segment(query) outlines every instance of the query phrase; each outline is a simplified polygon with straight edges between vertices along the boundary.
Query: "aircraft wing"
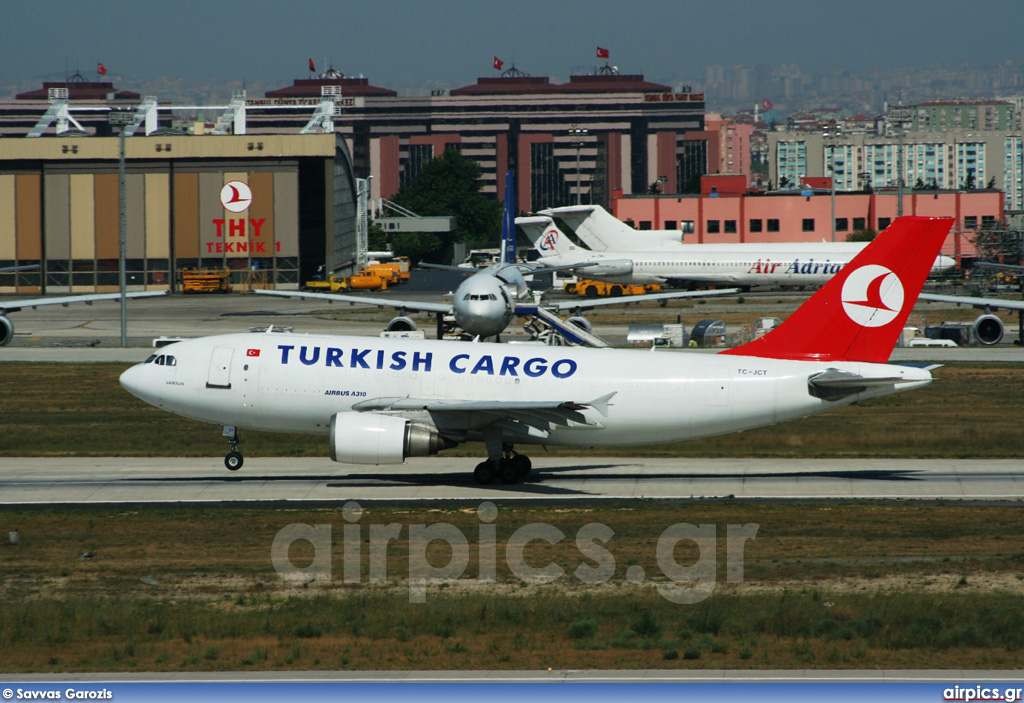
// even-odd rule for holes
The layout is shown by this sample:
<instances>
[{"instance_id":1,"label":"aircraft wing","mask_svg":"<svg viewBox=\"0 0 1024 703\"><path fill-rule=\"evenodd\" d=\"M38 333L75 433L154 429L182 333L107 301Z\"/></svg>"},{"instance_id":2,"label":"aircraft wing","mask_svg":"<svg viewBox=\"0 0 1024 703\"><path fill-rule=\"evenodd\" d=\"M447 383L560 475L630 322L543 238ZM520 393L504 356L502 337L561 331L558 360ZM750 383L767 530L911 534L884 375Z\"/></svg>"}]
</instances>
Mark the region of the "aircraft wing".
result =
<instances>
[{"instance_id":1,"label":"aircraft wing","mask_svg":"<svg viewBox=\"0 0 1024 703\"><path fill-rule=\"evenodd\" d=\"M529 432L529 427L544 434L560 427L588 427L599 430L601 425L584 415L582 411L593 408L607 418L610 401L617 392L613 392L587 402L569 401L464 401L406 397L369 399L353 405L353 410L364 412L403 412L426 411L440 421L438 425L467 430L476 430L499 424L508 424L524 432Z\"/></svg>"},{"instance_id":2,"label":"aircraft wing","mask_svg":"<svg viewBox=\"0 0 1024 703\"><path fill-rule=\"evenodd\" d=\"M480 272L483 270L475 267L460 266L456 266L423 262L421 262L417 265L424 268L429 268L454 272L459 273L463 275L470 276Z\"/></svg>"},{"instance_id":3,"label":"aircraft wing","mask_svg":"<svg viewBox=\"0 0 1024 703\"><path fill-rule=\"evenodd\" d=\"M1024 271L1024 266L1007 264L983 262L974 262L972 266L1019 272L1017 273Z\"/></svg>"},{"instance_id":4,"label":"aircraft wing","mask_svg":"<svg viewBox=\"0 0 1024 703\"><path fill-rule=\"evenodd\" d=\"M447 303L436 303L395 299L349 295L343 294L296 291L256 290L255 294L283 297L295 297L326 300L332 302L345 302L410 311L419 311L446 314L452 312L452 306Z\"/></svg>"},{"instance_id":5,"label":"aircraft wing","mask_svg":"<svg viewBox=\"0 0 1024 703\"><path fill-rule=\"evenodd\" d=\"M919 300L953 303L970 305L977 308L1001 309L1016 310L1024 310L1024 300L1008 300L1004 299L934 294L921 293L918 297Z\"/></svg>"},{"instance_id":6,"label":"aircraft wing","mask_svg":"<svg viewBox=\"0 0 1024 703\"><path fill-rule=\"evenodd\" d=\"M15 312L28 308L59 304L65 306L74 303L83 303L90 304L95 301L110 300L118 300L122 297L120 293L106 293L102 294L86 294L56 297L45 297L32 299L12 300L0 300L0 313ZM168 291L145 291L141 292L129 292L124 295L128 298L136 298L153 297L166 295Z\"/></svg>"},{"instance_id":7,"label":"aircraft wing","mask_svg":"<svg viewBox=\"0 0 1024 703\"><path fill-rule=\"evenodd\" d=\"M561 311L586 309L603 306L657 300L729 295L737 293L741 290L737 288L708 291L680 291L657 293L601 299L584 299L547 304L543 306Z\"/></svg>"}]
</instances>

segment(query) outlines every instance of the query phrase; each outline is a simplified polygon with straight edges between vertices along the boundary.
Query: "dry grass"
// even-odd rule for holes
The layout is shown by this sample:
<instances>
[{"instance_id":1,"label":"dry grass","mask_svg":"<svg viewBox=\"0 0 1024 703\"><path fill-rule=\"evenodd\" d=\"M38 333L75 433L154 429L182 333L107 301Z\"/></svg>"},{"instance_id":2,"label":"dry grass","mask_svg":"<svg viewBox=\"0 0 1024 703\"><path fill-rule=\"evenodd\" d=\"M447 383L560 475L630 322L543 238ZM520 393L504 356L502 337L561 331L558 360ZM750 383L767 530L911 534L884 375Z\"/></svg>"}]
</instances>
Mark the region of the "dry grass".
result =
<instances>
[{"instance_id":1,"label":"dry grass","mask_svg":"<svg viewBox=\"0 0 1024 703\"><path fill-rule=\"evenodd\" d=\"M362 584L344 584L345 521L333 510L147 510L3 511L0 516L2 531L18 526L22 543L0 548L0 671L181 670L361 668L592 668L673 667L730 668L856 667L1015 668L1024 646L1024 547L1019 532L1019 508L889 504L837 505L630 504L604 507L502 507L497 518L497 581L478 581L478 518L474 509L369 508L358 523L362 530ZM682 522L717 525L717 587L709 599L694 605L677 605L657 596L650 579L660 579L655 543L665 527ZM410 603L408 580L410 524L451 523L470 540L470 562L462 579L429 587L425 604ZM294 522L332 525L332 581L303 587L285 583L270 565L270 546L278 530ZM524 554L530 565L558 564L567 574L545 586L524 585L506 568L505 547L514 530L536 521L555 525L567 538L554 545L532 541ZM600 586L587 586L569 575L584 559L573 539L583 525L595 522L611 526L615 536L605 544L615 559L615 576ZM367 586L369 525L400 524L400 536L388 546L388 582ZM758 536L746 543L743 584L726 584L726 524L760 524ZM438 567L448 560L448 546L435 541L427 557ZM645 586L627 583L625 571L639 565L649 576ZM681 544L673 558L690 565L701 555ZM299 566L312 559L311 549L294 546L290 559ZM158 586L139 581L152 574Z\"/></svg>"}]
</instances>

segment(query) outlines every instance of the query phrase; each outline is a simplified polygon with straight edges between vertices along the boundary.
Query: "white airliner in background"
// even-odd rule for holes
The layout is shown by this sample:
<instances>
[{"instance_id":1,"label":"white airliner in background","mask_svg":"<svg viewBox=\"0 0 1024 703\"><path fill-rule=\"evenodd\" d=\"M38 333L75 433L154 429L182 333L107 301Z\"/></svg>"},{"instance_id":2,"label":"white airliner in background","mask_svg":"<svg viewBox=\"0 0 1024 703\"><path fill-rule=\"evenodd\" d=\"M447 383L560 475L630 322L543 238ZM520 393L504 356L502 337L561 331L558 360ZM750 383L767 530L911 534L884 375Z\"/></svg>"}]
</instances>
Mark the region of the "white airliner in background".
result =
<instances>
[{"instance_id":1,"label":"white airliner in background","mask_svg":"<svg viewBox=\"0 0 1024 703\"><path fill-rule=\"evenodd\" d=\"M958 305L964 304L983 310L983 314L978 317L972 324L975 339L982 345L995 345L1003 339L1004 327L1002 320L990 311L1004 309L1018 312L1018 337L1017 344L1024 346L1024 300L1020 300L939 294L921 294L920 299L925 301L954 303ZM1024 266L983 262L974 262L975 267L999 269L1014 272L1019 276L1024 274Z\"/></svg>"},{"instance_id":2,"label":"white airliner in background","mask_svg":"<svg viewBox=\"0 0 1024 703\"><path fill-rule=\"evenodd\" d=\"M339 336L252 333L207 337L177 343L121 374L124 389L156 407L221 426L232 448L224 462L230 470L243 465L238 448L238 429L325 434L333 461L354 464L400 464L409 456L427 456L466 441L483 441L489 456L474 469L478 483L516 483L530 471L531 460L513 449L518 444L606 447L662 443L745 430L803 417L865 399L920 387L932 381L928 368L885 364L952 224L952 219L900 218L776 329L751 343L714 355L678 352L549 347Z\"/></svg>"},{"instance_id":3,"label":"white airliner in background","mask_svg":"<svg viewBox=\"0 0 1024 703\"><path fill-rule=\"evenodd\" d=\"M553 266L539 267L516 261L513 177L511 171L506 174L505 204L499 261L478 271L462 267L422 264L429 267L453 271L468 276L455 290L452 303L447 303L329 293L257 290L257 294L284 297L297 297L354 303L396 309L400 313L385 326L386 331L413 331L417 329L415 322L405 315L410 310L452 316L457 327L475 340L498 336L518 316L530 316L540 319L571 344L606 346L604 342L590 333L590 324L586 319L578 316L563 320L557 313L565 310L578 311L603 305L625 303L622 299L594 301L577 301L539 305L530 296L524 273L544 273L578 266ZM629 297L628 302L688 297L684 292L665 292ZM715 291L719 295L733 293L737 290ZM442 324L439 318L438 337L442 336ZM712 293L704 292L694 295L708 295Z\"/></svg>"},{"instance_id":4,"label":"white airliner in background","mask_svg":"<svg viewBox=\"0 0 1024 703\"><path fill-rule=\"evenodd\" d=\"M559 228L549 216L516 217L516 225L523 229L539 253L538 263L549 266L567 267L574 263L587 264L587 268L579 270L580 275L614 283L667 284L681 287L701 285L732 285L748 288L754 286L820 286L827 282L865 248L865 243L847 243L697 244L650 250L592 251L576 245ZM937 256L934 265L936 271L953 267L956 263L951 257Z\"/></svg>"},{"instance_id":5,"label":"white airliner in background","mask_svg":"<svg viewBox=\"0 0 1024 703\"><path fill-rule=\"evenodd\" d=\"M8 300L0 298L0 346L7 345L12 339L14 335L14 324L7 315L24 309L57 304L65 306L75 303L91 304L97 301L120 300L121 293L105 293L103 294L87 294L66 296ZM166 295L167 291L126 292L126 298L135 298L161 296Z\"/></svg>"}]
</instances>

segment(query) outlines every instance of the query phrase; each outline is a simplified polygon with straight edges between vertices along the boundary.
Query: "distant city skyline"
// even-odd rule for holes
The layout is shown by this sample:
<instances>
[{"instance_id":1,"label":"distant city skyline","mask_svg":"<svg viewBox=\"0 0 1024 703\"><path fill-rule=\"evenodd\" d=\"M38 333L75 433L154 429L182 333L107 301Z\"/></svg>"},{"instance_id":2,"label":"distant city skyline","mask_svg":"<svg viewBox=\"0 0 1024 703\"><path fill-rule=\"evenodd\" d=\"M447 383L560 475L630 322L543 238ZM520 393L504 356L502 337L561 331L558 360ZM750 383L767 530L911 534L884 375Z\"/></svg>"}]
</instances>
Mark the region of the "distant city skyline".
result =
<instances>
[{"instance_id":1,"label":"distant city skyline","mask_svg":"<svg viewBox=\"0 0 1024 703\"><path fill-rule=\"evenodd\" d=\"M205 90L188 86L243 85L260 92L309 76L309 58L320 72L331 65L350 76L366 76L371 82L409 95L473 84L478 77L500 75L492 66L493 56L530 74L567 82L569 75L591 72L606 62L595 55L598 45L609 50L609 63L624 73L643 73L648 80L669 84L705 85L708 66L796 65L807 75L901 67L1022 64L1024 52L1017 35L1024 10L1018 0L985 0L969 3L946 0L868 0L844 4L805 0L721 1L711 4L661 0L638 3L605 0L501 3L490 0L449 0L434 3L382 2L358 5L300 0L285 4L268 0L216 3L187 0L159 4L96 0L90 2L7 0L0 44L0 97L6 98L77 71L90 80L110 80L128 91L154 85L162 98L178 90L191 97ZM103 63L109 73L97 75L97 63ZM726 96L708 95L711 103Z\"/></svg>"}]
</instances>

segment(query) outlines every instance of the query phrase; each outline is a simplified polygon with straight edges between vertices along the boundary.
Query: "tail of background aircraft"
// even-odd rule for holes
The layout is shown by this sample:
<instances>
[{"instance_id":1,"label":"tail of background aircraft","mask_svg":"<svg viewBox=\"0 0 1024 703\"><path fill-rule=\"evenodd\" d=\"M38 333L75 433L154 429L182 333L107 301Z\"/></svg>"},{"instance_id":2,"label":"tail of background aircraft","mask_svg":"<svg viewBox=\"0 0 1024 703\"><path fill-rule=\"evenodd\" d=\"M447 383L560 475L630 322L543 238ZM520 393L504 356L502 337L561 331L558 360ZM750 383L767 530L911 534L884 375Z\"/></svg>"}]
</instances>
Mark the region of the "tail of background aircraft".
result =
<instances>
[{"instance_id":1,"label":"tail of background aircraft","mask_svg":"<svg viewBox=\"0 0 1024 703\"><path fill-rule=\"evenodd\" d=\"M516 235L514 181L514 171L509 169L506 173L501 241L501 251L500 262L505 263L516 263L517 256L516 249Z\"/></svg>"},{"instance_id":2,"label":"tail of background aircraft","mask_svg":"<svg viewBox=\"0 0 1024 703\"><path fill-rule=\"evenodd\" d=\"M901 217L892 224L783 323L770 333L745 345L721 353L779 359L854 361L883 363L887 361L953 223L949 218Z\"/></svg>"},{"instance_id":3,"label":"tail of background aircraft","mask_svg":"<svg viewBox=\"0 0 1024 703\"><path fill-rule=\"evenodd\" d=\"M574 230L576 235L595 251L627 251L636 247L637 235L646 236L645 233L635 231L623 222L617 219L601 206L593 205L584 206L568 206L546 210L540 213L559 217L564 223Z\"/></svg>"},{"instance_id":4,"label":"tail of background aircraft","mask_svg":"<svg viewBox=\"0 0 1024 703\"><path fill-rule=\"evenodd\" d=\"M569 237L563 233L550 217L545 216L516 217L515 224L522 228L542 258L553 257L564 257L577 252L586 252L589 251L572 243Z\"/></svg>"}]
</instances>

